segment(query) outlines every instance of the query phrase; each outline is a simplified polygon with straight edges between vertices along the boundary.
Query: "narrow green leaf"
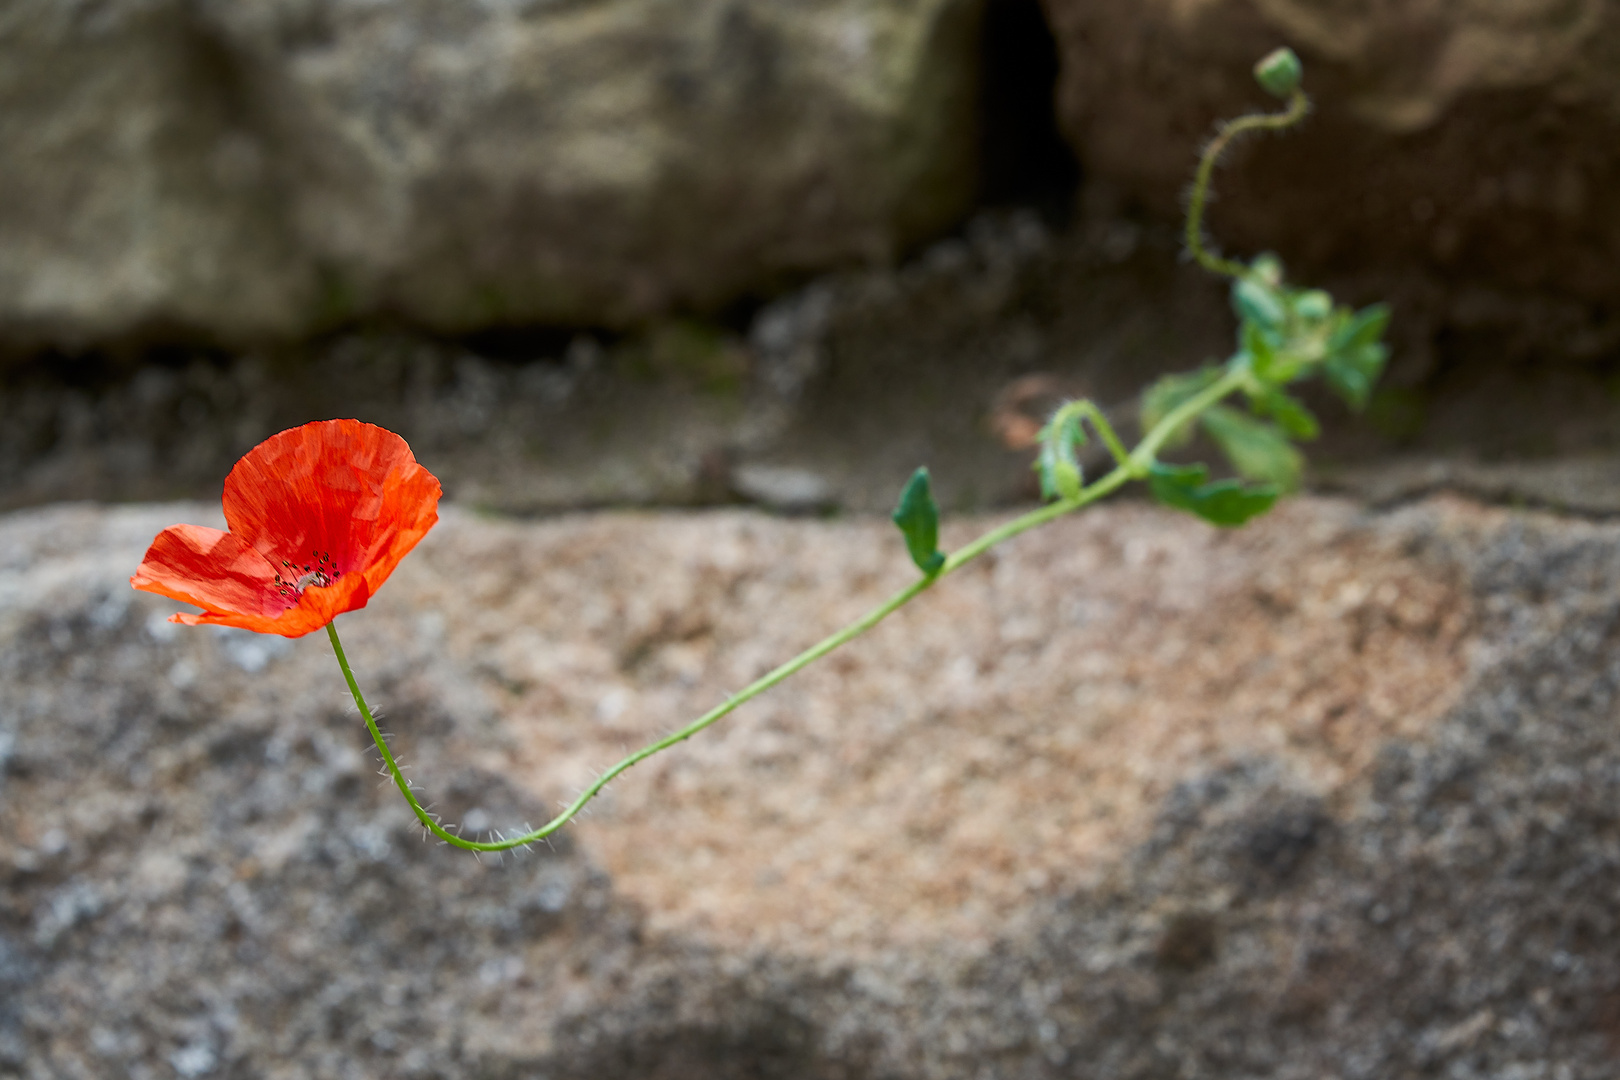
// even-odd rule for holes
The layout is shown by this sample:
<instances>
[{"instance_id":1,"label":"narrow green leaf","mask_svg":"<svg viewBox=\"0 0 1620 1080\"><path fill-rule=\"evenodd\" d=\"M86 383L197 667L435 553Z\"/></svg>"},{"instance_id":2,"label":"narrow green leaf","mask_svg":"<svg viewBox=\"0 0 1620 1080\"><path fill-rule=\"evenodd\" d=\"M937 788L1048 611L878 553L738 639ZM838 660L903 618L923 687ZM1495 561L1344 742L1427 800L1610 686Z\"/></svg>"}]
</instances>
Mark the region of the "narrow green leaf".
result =
<instances>
[{"instance_id":1,"label":"narrow green leaf","mask_svg":"<svg viewBox=\"0 0 1620 1080\"><path fill-rule=\"evenodd\" d=\"M1337 327L1329 343L1330 350L1336 351L1355 346L1365 346L1379 343L1387 328L1392 313L1386 304L1374 304L1350 316L1341 326Z\"/></svg>"},{"instance_id":2,"label":"narrow green leaf","mask_svg":"<svg viewBox=\"0 0 1620 1080\"><path fill-rule=\"evenodd\" d=\"M1318 421L1305 405L1294 397L1272 387L1267 387L1251 398L1251 405L1257 414L1271 417L1293 438L1301 440L1312 440L1318 437L1320 430Z\"/></svg>"},{"instance_id":3,"label":"narrow green leaf","mask_svg":"<svg viewBox=\"0 0 1620 1080\"><path fill-rule=\"evenodd\" d=\"M1340 394L1353 409L1359 410L1364 407L1387 361L1387 348L1379 342L1342 349L1329 355L1323 365L1323 375L1330 387Z\"/></svg>"},{"instance_id":4,"label":"narrow green leaf","mask_svg":"<svg viewBox=\"0 0 1620 1080\"><path fill-rule=\"evenodd\" d=\"M1329 357L1323 367L1323 376L1328 385L1354 410L1358 411L1364 407L1371 393L1371 383L1358 368L1343 361L1339 353Z\"/></svg>"},{"instance_id":5,"label":"narrow green leaf","mask_svg":"<svg viewBox=\"0 0 1620 1080\"><path fill-rule=\"evenodd\" d=\"M1143 431L1149 431L1177 407L1209 386L1221 377L1222 369L1215 365L1207 365L1193 372L1165 376L1156 382L1143 393L1141 407L1141 423ZM1178 429L1164 445L1171 448L1184 444L1190 439L1192 431L1190 423Z\"/></svg>"},{"instance_id":6,"label":"narrow green leaf","mask_svg":"<svg viewBox=\"0 0 1620 1080\"><path fill-rule=\"evenodd\" d=\"M1209 471L1204 465L1177 466L1155 463L1149 475L1149 486L1153 495L1163 504L1192 513L1217 526L1228 527L1238 526L1270 509L1279 495L1278 489L1271 485L1248 486L1234 480L1205 483Z\"/></svg>"},{"instance_id":7,"label":"narrow green leaf","mask_svg":"<svg viewBox=\"0 0 1620 1080\"><path fill-rule=\"evenodd\" d=\"M947 557L938 550L939 511L931 491L930 476L925 466L916 470L904 488L892 519L903 535L911 558L924 574L931 575L938 572Z\"/></svg>"},{"instance_id":8,"label":"narrow green leaf","mask_svg":"<svg viewBox=\"0 0 1620 1080\"><path fill-rule=\"evenodd\" d=\"M1303 467L1302 457L1278 426L1225 406L1213 406L1203 414L1202 421L1206 431L1221 448L1237 471L1246 478L1273 484L1284 490L1293 490L1298 487Z\"/></svg>"},{"instance_id":9,"label":"narrow green leaf","mask_svg":"<svg viewBox=\"0 0 1620 1080\"><path fill-rule=\"evenodd\" d=\"M1389 322L1390 310L1385 304L1374 304L1352 315L1344 316L1329 338L1327 355L1323 363L1323 379L1354 409L1359 410L1365 406L1387 362L1388 350L1381 340Z\"/></svg>"}]
</instances>

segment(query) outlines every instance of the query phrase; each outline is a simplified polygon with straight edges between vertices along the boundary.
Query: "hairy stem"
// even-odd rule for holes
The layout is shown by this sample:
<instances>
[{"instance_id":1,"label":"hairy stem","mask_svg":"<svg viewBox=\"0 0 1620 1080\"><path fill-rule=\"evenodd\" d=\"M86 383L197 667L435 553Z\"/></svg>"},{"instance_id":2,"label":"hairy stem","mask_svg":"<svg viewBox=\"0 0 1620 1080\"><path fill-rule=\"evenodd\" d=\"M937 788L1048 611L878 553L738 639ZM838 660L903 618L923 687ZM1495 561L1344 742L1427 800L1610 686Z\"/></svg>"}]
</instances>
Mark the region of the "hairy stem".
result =
<instances>
[{"instance_id":1,"label":"hairy stem","mask_svg":"<svg viewBox=\"0 0 1620 1080\"><path fill-rule=\"evenodd\" d=\"M1186 249L1202 267L1210 272L1231 277L1243 277L1249 269L1236 261L1225 259L1209 251L1205 246L1202 222L1209 196L1214 168L1222 155L1235 139L1248 132L1284 130L1300 122L1309 113L1309 99L1303 91L1295 90L1285 108L1281 112L1249 114L1222 123L1201 156L1190 195L1185 230Z\"/></svg>"},{"instance_id":2,"label":"hairy stem","mask_svg":"<svg viewBox=\"0 0 1620 1080\"><path fill-rule=\"evenodd\" d=\"M760 678L681 729L634 752L604 772L548 823L520 835L489 841L470 840L450 832L420 804L409 781L405 779L375 721L352 672L333 622L326 625L330 641L354 700L392 778L424 828L449 845L477 852L498 852L518 847L546 838L571 820L609 783L636 764L697 734L750 700L872 628L939 581L1003 541L1097 501L1148 472L1160 448L1181 425L1242 387L1249 377L1245 370L1234 369L1163 417L1128 456L1104 418L1099 430L1120 462L1113 470L1082 489L1075 498L1054 502L1027 513L988 532L950 555L937 573L920 578L853 623L831 635ZM1086 413L1096 422L1101 412Z\"/></svg>"},{"instance_id":3,"label":"hairy stem","mask_svg":"<svg viewBox=\"0 0 1620 1080\"><path fill-rule=\"evenodd\" d=\"M1109 421L1105 412L1094 402L1089 399L1078 400L1062 407L1060 414L1065 410L1071 411L1073 415L1090 422L1117 465L1125 465L1129 459L1129 454Z\"/></svg>"}]
</instances>

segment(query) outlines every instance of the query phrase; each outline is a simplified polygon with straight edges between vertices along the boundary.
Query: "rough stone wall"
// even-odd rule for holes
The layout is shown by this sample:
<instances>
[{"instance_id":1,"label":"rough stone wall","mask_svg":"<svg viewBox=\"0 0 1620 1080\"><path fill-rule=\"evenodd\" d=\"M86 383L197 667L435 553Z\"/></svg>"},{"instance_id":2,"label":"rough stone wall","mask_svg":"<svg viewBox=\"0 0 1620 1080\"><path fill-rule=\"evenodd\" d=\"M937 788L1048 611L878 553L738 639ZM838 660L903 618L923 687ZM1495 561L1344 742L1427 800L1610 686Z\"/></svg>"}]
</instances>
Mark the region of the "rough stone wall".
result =
<instances>
[{"instance_id":1,"label":"rough stone wall","mask_svg":"<svg viewBox=\"0 0 1620 1080\"><path fill-rule=\"evenodd\" d=\"M689 307L707 310L828 266L881 260L958 219L974 196L978 0L902 3L608 0L482 4L466 0L417 0L383 5L337 0L72 4L25 0L0 13L0 332L12 339L86 343L141 332L203 334L228 341L304 336L344 319L390 313L441 331L508 323L619 324Z\"/></svg>"},{"instance_id":2,"label":"rough stone wall","mask_svg":"<svg viewBox=\"0 0 1620 1080\"><path fill-rule=\"evenodd\" d=\"M1620 13L1602 0L1494 3L1465 0L1307 2L1294 0L1044 0L1064 57L1059 113L1088 173L1162 216L1176 216L1191 154L1218 118L1266 104L1248 73L1256 57L1282 44L1301 54L1318 110L1303 130L1238 153L1220 176L1211 227L1232 251L1271 249L1303 265L1346 273L1403 269L1475 285L1474 308L1492 305L1491 290L1569 295L1590 303L1608 301L1620 286L1620 212L1606 195L1620 176ZM1567 344L1587 356L1615 345L1612 336Z\"/></svg>"},{"instance_id":3,"label":"rough stone wall","mask_svg":"<svg viewBox=\"0 0 1620 1080\"><path fill-rule=\"evenodd\" d=\"M1024 538L779 698L620 780L608 801L561 844L494 866L420 841L398 796L377 782L324 643L173 627L126 576L151 532L200 508L54 508L0 519L0 1074L32 1078L217 1076L964 1078L1157 1077L1612 1077L1617 1053L1620 756L1615 751L1620 550L1614 527L1431 501L1383 516L1311 499L1236 535L1143 507L1110 507ZM417 774L451 819L473 830L534 819L616 743L719 693L909 569L877 523L798 524L730 515L585 515L526 525L451 515L348 629L348 647ZM1438 695L1416 695L1405 663L1419 663ZM864 818L884 827L818 830L814 821ZM605 691L635 688L635 709L619 712Z\"/></svg>"}]
</instances>

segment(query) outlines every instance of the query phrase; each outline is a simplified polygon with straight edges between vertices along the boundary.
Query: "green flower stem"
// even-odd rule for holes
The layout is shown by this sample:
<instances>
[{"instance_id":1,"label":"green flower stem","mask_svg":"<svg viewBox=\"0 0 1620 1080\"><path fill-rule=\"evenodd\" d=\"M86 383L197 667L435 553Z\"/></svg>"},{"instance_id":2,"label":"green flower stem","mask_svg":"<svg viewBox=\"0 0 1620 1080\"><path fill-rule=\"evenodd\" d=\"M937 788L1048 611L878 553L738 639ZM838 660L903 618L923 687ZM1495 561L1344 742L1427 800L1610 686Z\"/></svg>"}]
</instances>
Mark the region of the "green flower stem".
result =
<instances>
[{"instance_id":1,"label":"green flower stem","mask_svg":"<svg viewBox=\"0 0 1620 1080\"><path fill-rule=\"evenodd\" d=\"M1145 477L1164 445L1186 424L1234 392L1254 385L1254 377L1247 362L1237 362L1233 360L1222 376L1202 391L1194 395L1166 414L1143 438L1131 455L1135 478Z\"/></svg>"},{"instance_id":2,"label":"green flower stem","mask_svg":"<svg viewBox=\"0 0 1620 1080\"><path fill-rule=\"evenodd\" d=\"M1249 271L1243 264L1217 256L1205 248L1202 221L1208 200L1215 165L1234 139L1248 132L1284 130L1300 122L1309 112L1309 99L1303 91L1295 89L1285 109L1279 112L1250 114L1222 123L1201 157L1196 173L1189 201L1185 230L1185 242L1188 251L1201 266L1210 272L1236 278L1244 277Z\"/></svg>"},{"instance_id":3,"label":"green flower stem","mask_svg":"<svg viewBox=\"0 0 1620 1080\"><path fill-rule=\"evenodd\" d=\"M1060 409L1060 415L1065 410L1072 410L1072 414L1084 420L1089 420L1117 464L1124 465L1129 461L1129 454L1102 409L1089 399L1084 399L1067 404Z\"/></svg>"},{"instance_id":4,"label":"green flower stem","mask_svg":"<svg viewBox=\"0 0 1620 1080\"><path fill-rule=\"evenodd\" d=\"M1146 476L1162 446L1179 427L1246 384L1250 377L1245 367L1233 367L1211 385L1170 412L1145 435L1134 451L1126 455L1104 419L1101 431L1121 462L1113 470L1081 490L1077 497L1045 505L984 534L952 554L935 574L921 577L864 616L787 661L686 726L622 759L589 785L551 821L522 835L489 841L468 840L449 831L421 805L394 758L355 679L333 623L326 625L330 641L354 700L392 778L424 828L449 845L477 852L500 852L546 838L571 820L609 783L636 764L699 733L750 700L872 628L939 581L1003 541L1097 501L1131 481Z\"/></svg>"}]
</instances>

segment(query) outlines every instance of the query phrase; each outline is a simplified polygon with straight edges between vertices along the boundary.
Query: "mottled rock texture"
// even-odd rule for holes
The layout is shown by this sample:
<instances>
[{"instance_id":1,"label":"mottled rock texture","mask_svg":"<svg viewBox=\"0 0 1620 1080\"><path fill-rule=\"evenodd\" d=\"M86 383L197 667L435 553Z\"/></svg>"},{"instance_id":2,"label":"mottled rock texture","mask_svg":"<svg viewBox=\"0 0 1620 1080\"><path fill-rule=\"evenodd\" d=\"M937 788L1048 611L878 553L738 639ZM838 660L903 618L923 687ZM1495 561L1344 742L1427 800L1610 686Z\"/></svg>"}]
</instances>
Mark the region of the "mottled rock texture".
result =
<instances>
[{"instance_id":1,"label":"mottled rock texture","mask_svg":"<svg viewBox=\"0 0 1620 1080\"><path fill-rule=\"evenodd\" d=\"M455 343L408 333L354 330L313 343L230 356L181 349L144 366L49 359L0 373L0 509L79 499L130 501L215 497L234 460L273 432L319 417L356 416L401 433L457 501L521 515L606 506L715 504L737 499L808 511L820 505L886 514L910 471L930 464L948 506L981 510L1036 496L1030 452L1009 450L990 422L1012 383L1035 374L1052 390L1022 403L1026 410L1049 407L1058 393L1095 393L1128 425L1132 398L1150 374L1196 363L1230 344L1232 322L1220 283L1176 262L1176 239L1161 230L1097 229L1080 236L1055 236L1031 213L979 215L962 238L942 241L900 267L829 275L762 308L746 336L700 320L667 322L630 336L538 335ZM1613 431L1620 412L1611 408L1596 425Z\"/></svg>"},{"instance_id":2,"label":"mottled rock texture","mask_svg":"<svg viewBox=\"0 0 1620 1080\"><path fill-rule=\"evenodd\" d=\"M1620 12L1603 0L1434 0L1393 4L1372 0L1043 0L1064 57L1059 102L1063 123L1087 170L1162 215L1174 216L1187 178L1187 149L1206 136L1216 119L1265 104L1248 71L1258 56L1287 43L1302 55L1318 112L1300 132L1254 145L1217 178L1224 199L1213 209L1213 231L1235 251L1272 248L1301 263L1351 273L1400 268L1475 284L1467 303L1475 324L1491 322L1505 302L1490 291L1562 294L1591 303L1612 297L1620 283L1620 210L1608 196L1620 175ZM1590 356L1614 350L1616 327L1568 326L1572 350Z\"/></svg>"},{"instance_id":3,"label":"mottled rock texture","mask_svg":"<svg viewBox=\"0 0 1620 1080\"><path fill-rule=\"evenodd\" d=\"M122 0L93 4L22 0L0 12L0 325L10 339L88 343L134 333L202 333L227 340L306 335L342 319L387 313L450 332L509 322L618 324L683 307L711 308L818 268L886 258L959 217L975 186L978 0L760 2L756 0L518 0L491 4L467 0L255 0L249 3Z\"/></svg>"},{"instance_id":4,"label":"mottled rock texture","mask_svg":"<svg viewBox=\"0 0 1620 1080\"><path fill-rule=\"evenodd\" d=\"M153 531L206 509L53 507L0 521L0 1073L19 1076L866 1077L1611 1077L1620 1043L1620 800L1616 721L1620 534L1612 527L1435 500L1376 515L1344 502L1305 500L1238 534L1128 503L1050 527L946 583L868 640L669 755L629 773L566 842L493 865L420 841L397 795L379 784L325 643L172 627L125 579ZM475 830L535 819L620 749L688 715L909 578L908 565L884 522L792 522L731 513L572 516L529 525L450 514L366 611L344 617L350 653L408 761L449 818Z\"/></svg>"}]
</instances>

